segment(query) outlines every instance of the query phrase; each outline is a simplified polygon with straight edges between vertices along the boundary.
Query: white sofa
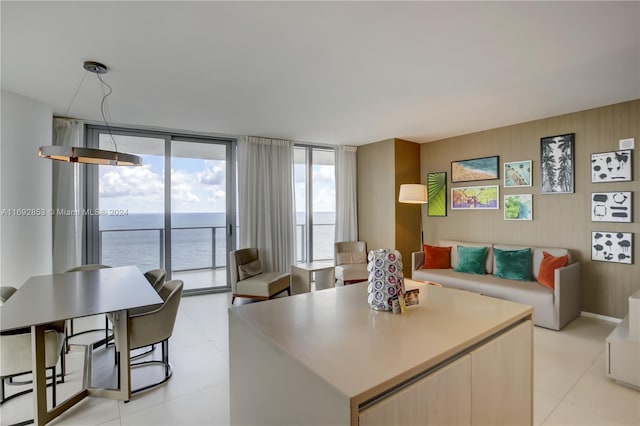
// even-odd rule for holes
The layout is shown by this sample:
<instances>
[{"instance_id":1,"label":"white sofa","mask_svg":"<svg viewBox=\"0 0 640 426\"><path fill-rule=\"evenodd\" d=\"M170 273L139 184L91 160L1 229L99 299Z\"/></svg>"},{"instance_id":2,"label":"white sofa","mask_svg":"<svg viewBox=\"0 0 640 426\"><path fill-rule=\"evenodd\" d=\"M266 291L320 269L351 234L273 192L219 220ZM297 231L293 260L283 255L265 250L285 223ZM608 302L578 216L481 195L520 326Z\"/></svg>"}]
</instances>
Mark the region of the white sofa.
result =
<instances>
[{"instance_id":1,"label":"white sofa","mask_svg":"<svg viewBox=\"0 0 640 426\"><path fill-rule=\"evenodd\" d=\"M419 281L433 281L448 287L480 293L484 295L531 305L534 309L534 323L539 326L555 330L559 330L581 313L581 270L579 262L573 262L569 250L561 248L521 246L448 240L441 240L437 246L451 247L451 269L423 269L424 261L424 252L412 252L412 279ZM531 273L534 281L521 281L506 279L494 276L495 267L494 248L502 250L515 250L530 248L532 252ZM454 271L458 259L457 250L458 245L470 247L488 247L485 262L485 274L472 274ZM555 270L554 289L541 285L536 281L544 250L554 256L568 255L569 262L566 266Z\"/></svg>"}]
</instances>

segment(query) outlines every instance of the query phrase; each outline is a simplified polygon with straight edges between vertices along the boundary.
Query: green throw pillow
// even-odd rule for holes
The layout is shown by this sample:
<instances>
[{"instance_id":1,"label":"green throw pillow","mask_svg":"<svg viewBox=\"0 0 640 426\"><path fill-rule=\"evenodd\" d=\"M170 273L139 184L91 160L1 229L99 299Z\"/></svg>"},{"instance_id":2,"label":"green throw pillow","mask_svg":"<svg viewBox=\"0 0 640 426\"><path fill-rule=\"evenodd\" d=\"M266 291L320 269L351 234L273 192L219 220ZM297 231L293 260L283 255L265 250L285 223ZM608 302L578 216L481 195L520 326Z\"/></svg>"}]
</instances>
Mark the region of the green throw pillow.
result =
<instances>
[{"instance_id":1,"label":"green throw pillow","mask_svg":"<svg viewBox=\"0 0 640 426\"><path fill-rule=\"evenodd\" d=\"M493 274L497 277L508 279L524 281L531 281L531 248L507 251L494 248L496 270Z\"/></svg>"},{"instance_id":2,"label":"green throw pillow","mask_svg":"<svg viewBox=\"0 0 640 426\"><path fill-rule=\"evenodd\" d=\"M484 265L487 247L475 247L457 246L458 261L454 271L476 274L485 274Z\"/></svg>"}]
</instances>

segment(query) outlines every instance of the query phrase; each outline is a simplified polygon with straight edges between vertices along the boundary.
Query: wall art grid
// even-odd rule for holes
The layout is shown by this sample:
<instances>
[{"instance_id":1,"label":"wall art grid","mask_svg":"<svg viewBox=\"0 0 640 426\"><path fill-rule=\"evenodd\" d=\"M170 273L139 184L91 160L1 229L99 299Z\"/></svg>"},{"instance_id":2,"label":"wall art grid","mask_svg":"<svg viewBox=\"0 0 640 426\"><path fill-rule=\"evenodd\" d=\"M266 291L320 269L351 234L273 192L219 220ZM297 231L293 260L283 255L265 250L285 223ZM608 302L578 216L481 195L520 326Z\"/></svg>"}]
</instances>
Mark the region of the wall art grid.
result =
<instances>
[{"instance_id":1,"label":"wall art grid","mask_svg":"<svg viewBox=\"0 0 640 426\"><path fill-rule=\"evenodd\" d=\"M610 182L632 181L632 150L615 151L591 154L591 183Z\"/></svg>"},{"instance_id":2,"label":"wall art grid","mask_svg":"<svg viewBox=\"0 0 640 426\"><path fill-rule=\"evenodd\" d=\"M633 233L623 232L592 231L592 251L591 260L627 264L632 264L633 254Z\"/></svg>"},{"instance_id":3,"label":"wall art grid","mask_svg":"<svg viewBox=\"0 0 640 426\"><path fill-rule=\"evenodd\" d=\"M594 222L614 222L631 223L633 220L633 201L632 192L629 191L625 192L595 192L591 194L591 220Z\"/></svg>"}]
</instances>

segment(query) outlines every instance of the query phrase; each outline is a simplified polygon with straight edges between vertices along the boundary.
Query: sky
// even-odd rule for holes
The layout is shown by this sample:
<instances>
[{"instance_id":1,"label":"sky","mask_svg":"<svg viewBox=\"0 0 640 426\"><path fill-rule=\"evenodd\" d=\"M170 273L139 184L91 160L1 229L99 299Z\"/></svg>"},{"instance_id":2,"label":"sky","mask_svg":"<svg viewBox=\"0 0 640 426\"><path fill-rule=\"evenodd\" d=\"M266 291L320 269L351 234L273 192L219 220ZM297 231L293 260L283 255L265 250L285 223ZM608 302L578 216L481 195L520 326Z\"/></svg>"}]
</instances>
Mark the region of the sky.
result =
<instances>
[{"instance_id":1,"label":"sky","mask_svg":"<svg viewBox=\"0 0 640 426\"><path fill-rule=\"evenodd\" d=\"M100 166L99 177L99 208L104 209L126 209L129 214L142 213L156 213L163 212L164 204L164 157L153 155L143 155L143 167L122 167ZM206 160L173 157L171 166L172 208L174 212L186 213L193 212L224 212L226 200L226 165L224 160ZM335 182L333 165L313 165L314 197L314 212L335 212ZM304 211L304 166L296 164L295 169L295 194L297 211Z\"/></svg>"}]
</instances>

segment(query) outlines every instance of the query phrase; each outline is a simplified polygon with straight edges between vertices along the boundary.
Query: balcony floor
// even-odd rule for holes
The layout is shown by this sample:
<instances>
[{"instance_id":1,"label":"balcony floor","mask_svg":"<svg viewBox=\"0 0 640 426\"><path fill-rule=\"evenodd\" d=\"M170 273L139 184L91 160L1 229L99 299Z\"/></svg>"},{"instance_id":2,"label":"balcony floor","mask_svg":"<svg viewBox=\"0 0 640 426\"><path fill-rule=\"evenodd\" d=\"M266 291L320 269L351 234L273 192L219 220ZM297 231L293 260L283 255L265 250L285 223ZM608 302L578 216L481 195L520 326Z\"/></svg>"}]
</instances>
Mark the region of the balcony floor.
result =
<instances>
[{"instance_id":1,"label":"balcony floor","mask_svg":"<svg viewBox=\"0 0 640 426\"><path fill-rule=\"evenodd\" d=\"M227 268L219 268L217 269L209 269L188 271L172 272L172 279L181 279L184 283L184 291L194 290L227 288Z\"/></svg>"}]
</instances>

